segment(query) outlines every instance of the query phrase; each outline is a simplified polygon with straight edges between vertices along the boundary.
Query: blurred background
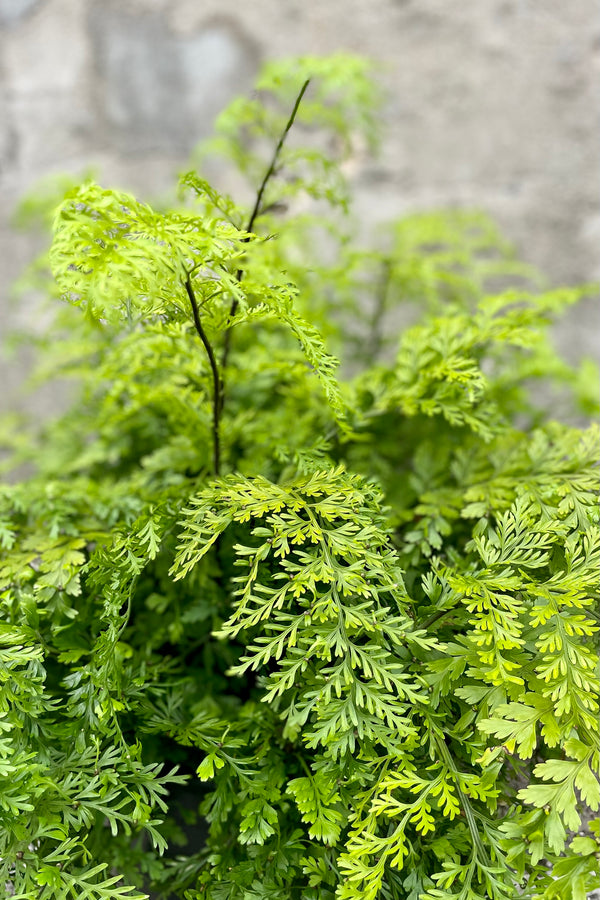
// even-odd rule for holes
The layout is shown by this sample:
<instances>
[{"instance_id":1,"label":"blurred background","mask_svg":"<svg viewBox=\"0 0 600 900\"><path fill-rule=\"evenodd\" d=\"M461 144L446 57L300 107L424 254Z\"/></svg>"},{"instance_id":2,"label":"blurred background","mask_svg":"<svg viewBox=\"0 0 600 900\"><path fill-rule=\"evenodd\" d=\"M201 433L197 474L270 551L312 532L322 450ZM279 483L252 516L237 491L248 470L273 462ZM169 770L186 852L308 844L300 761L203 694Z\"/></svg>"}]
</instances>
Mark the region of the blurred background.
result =
<instances>
[{"instance_id":1,"label":"blurred background","mask_svg":"<svg viewBox=\"0 0 600 900\"><path fill-rule=\"evenodd\" d=\"M22 326L41 327L34 298L10 302L9 286L44 243L43 236L16 232L10 219L19 198L46 174L94 169L100 183L129 190L146 199L168 190L196 142L210 135L216 114L236 95L249 91L262 60L302 54L326 54L343 48L375 59L386 98L382 112L382 148L378 159L358 158L352 169L357 213L368 223L390 220L407 211L444 207L476 207L491 213L524 260L540 267L551 284L588 282L600 278L600 11L596 0L307 0L27 0L0 0L0 333ZM566 355L574 361L585 354L599 356L600 306L592 297L574 310L558 336ZM18 388L31 361L24 354L0 361L0 410L22 403Z\"/></svg>"}]
</instances>

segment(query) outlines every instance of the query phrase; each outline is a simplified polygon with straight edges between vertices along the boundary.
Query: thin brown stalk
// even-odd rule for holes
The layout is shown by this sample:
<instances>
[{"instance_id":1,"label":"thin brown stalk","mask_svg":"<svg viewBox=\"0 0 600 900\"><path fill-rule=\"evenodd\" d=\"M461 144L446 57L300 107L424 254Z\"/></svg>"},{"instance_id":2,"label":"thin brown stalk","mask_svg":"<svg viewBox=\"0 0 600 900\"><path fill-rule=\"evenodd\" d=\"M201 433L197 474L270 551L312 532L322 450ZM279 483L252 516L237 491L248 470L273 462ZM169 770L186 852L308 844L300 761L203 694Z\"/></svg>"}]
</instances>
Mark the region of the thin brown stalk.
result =
<instances>
[{"instance_id":1,"label":"thin brown stalk","mask_svg":"<svg viewBox=\"0 0 600 900\"><path fill-rule=\"evenodd\" d=\"M301 87L286 125L279 139L270 162L257 193L255 202L246 227L247 232L252 232L257 219L264 211L262 204L265 190L276 169L279 156L287 136L293 125L302 99L309 85L310 79L307 79ZM227 366L231 343L231 327L229 326L225 333L223 352L221 360L221 371L225 372ZM229 313L229 322L233 319L237 311L239 303L237 298L233 298ZM239 268L236 274L237 282L241 281L243 277L243 268ZM221 402L224 402L224 391L222 387L221 396Z\"/></svg>"},{"instance_id":2,"label":"thin brown stalk","mask_svg":"<svg viewBox=\"0 0 600 900\"><path fill-rule=\"evenodd\" d=\"M222 383L215 354L203 327L195 294L193 288L189 272L184 283L192 309L193 319L196 331L206 351L212 373L213 383L213 408L212 427L213 449L213 469L216 476L220 475L220 417L222 405Z\"/></svg>"}]
</instances>

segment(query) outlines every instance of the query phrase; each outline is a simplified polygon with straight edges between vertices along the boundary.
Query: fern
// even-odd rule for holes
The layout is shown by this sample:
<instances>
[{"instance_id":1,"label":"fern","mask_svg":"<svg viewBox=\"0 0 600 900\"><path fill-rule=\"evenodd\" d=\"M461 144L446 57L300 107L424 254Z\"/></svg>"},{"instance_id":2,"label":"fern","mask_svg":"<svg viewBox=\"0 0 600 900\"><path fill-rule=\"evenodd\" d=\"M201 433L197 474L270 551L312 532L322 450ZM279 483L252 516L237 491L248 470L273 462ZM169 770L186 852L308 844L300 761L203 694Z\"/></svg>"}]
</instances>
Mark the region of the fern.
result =
<instances>
[{"instance_id":1,"label":"fern","mask_svg":"<svg viewBox=\"0 0 600 900\"><path fill-rule=\"evenodd\" d=\"M251 100L237 100L218 120L216 138L195 152L196 166L216 151L252 183L256 198L247 208L209 183L201 168L181 175L176 195L159 209L94 183L45 185L23 205L22 222L53 223L52 245L20 282L45 288L54 313L51 327L39 339L39 380L70 377L77 388L65 414L10 436L6 470L27 462L32 476L11 478L0 489L0 880L20 900L180 897L189 900L505 900L582 900L598 875L598 819L584 826L583 813L600 808L597 681L598 430L572 423L599 406L590 363L572 369L554 350L548 328L590 288L549 289L511 250L481 212L426 213L393 222L371 250L355 243L342 164L366 144L374 148L376 95L365 61L340 55L267 65ZM396 305L416 302L420 318L396 338L391 324ZM569 397L569 422L550 415L559 398Z\"/></svg>"}]
</instances>

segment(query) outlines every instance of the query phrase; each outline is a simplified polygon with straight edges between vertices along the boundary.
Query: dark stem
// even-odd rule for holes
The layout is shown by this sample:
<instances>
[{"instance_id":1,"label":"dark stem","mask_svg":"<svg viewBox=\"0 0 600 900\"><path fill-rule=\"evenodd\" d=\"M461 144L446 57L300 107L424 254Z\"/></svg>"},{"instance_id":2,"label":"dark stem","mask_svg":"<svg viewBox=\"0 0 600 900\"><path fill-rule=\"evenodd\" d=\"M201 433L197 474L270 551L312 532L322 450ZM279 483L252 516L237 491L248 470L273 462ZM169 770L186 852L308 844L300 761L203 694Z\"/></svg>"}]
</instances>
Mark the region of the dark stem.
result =
<instances>
[{"instance_id":1,"label":"dark stem","mask_svg":"<svg viewBox=\"0 0 600 900\"><path fill-rule=\"evenodd\" d=\"M213 461L214 473L217 477L220 473L220 416L222 404L222 384L215 355L212 347L203 328L196 298L192 285L190 274L187 272L185 286L191 305L194 323L197 333L206 351L212 373L213 383L213 420L212 425L213 447Z\"/></svg>"},{"instance_id":2,"label":"dark stem","mask_svg":"<svg viewBox=\"0 0 600 900\"><path fill-rule=\"evenodd\" d=\"M430 626L443 617L459 608L460 604L456 604L455 606L440 610L434 614L424 622L416 624L417 630L427 630Z\"/></svg>"},{"instance_id":3,"label":"dark stem","mask_svg":"<svg viewBox=\"0 0 600 900\"><path fill-rule=\"evenodd\" d=\"M254 207L251 214L246 230L251 233L256 219L260 214L263 195L267 184L274 172L278 158L286 138L295 120L299 106L311 79L307 79L302 86L294 104L293 108L287 123L280 137L269 166L258 191Z\"/></svg>"},{"instance_id":4,"label":"dark stem","mask_svg":"<svg viewBox=\"0 0 600 900\"><path fill-rule=\"evenodd\" d=\"M275 148L271 161L266 171L257 193L255 202L246 227L246 232L252 232L257 218L264 212L262 205L263 196L267 185L275 171L278 159L286 138L295 120L299 107L310 81L308 78L302 86L296 99L290 116ZM224 373L227 366L231 342L231 327L228 327L225 333L223 352L221 362L221 368ZM232 301L229 313L229 322L235 316L239 304L236 297ZM239 268L236 274L236 278L239 283L243 276L243 269ZM221 393L221 402L224 403L224 392L222 388ZM249 237L243 240L248 241Z\"/></svg>"},{"instance_id":5,"label":"dark stem","mask_svg":"<svg viewBox=\"0 0 600 900\"><path fill-rule=\"evenodd\" d=\"M382 263L382 267L378 286L375 297L374 307L371 319L367 344L367 359L370 364L374 364L377 360L382 350L384 338L383 331L383 319L386 311L388 294L391 280L392 265L390 259L385 259Z\"/></svg>"}]
</instances>

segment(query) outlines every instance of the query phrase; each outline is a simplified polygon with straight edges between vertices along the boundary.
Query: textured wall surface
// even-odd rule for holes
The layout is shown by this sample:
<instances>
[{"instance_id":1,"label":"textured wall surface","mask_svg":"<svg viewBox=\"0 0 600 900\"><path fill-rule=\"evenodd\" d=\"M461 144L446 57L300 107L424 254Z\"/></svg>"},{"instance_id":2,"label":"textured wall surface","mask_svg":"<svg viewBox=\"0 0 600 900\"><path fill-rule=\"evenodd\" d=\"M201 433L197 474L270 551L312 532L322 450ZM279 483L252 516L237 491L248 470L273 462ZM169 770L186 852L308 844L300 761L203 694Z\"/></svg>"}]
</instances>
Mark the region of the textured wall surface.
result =
<instances>
[{"instance_id":1,"label":"textured wall surface","mask_svg":"<svg viewBox=\"0 0 600 900\"><path fill-rule=\"evenodd\" d=\"M102 182L154 196L167 186L196 142L210 133L215 114L235 95L247 89L263 58L347 49L369 55L381 64L381 80L387 92L384 140L381 157L356 167L357 210L369 221L378 222L408 210L453 205L477 206L493 214L526 260L539 265L553 282L576 282L600 278L600 98L600 16L594 0L342 0L163 0L0 0L0 330L35 319L34 304L15 309L8 302L8 286L36 249L34 239L13 233L8 221L19 196L45 174L96 167ZM594 351L600 324L598 306L591 302L579 308L564 328L563 341L570 356ZM0 364L4 386L0 403L11 402L24 363Z\"/></svg>"}]
</instances>

